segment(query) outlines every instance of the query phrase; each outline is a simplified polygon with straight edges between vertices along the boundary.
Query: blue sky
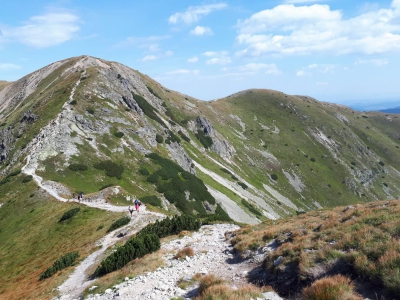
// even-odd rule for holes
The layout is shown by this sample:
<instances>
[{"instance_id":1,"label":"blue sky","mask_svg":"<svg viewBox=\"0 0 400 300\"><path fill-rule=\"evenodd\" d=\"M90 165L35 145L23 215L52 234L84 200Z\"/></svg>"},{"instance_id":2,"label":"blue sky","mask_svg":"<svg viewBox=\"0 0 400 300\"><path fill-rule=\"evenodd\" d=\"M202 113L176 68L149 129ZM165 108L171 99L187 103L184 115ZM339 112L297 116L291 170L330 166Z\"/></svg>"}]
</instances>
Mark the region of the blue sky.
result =
<instances>
[{"instance_id":1,"label":"blue sky","mask_svg":"<svg viewBox=\"0 0 400 300\"><path fill-rule=\"evenodd\" d=\"M185 1L179 0L155 1L119 0L75 1L71 0L49 1L33 0L29 1L5 1L0 12L0 79L12 81L55 61L84 54L119 62L148 75L167 87L203 100L216 99L249 88L265 88L279 90L289 94L309 95L319 100L347 104L363 101L400 100L400 0L392 0L375 2L334 0L316 1L309 0L231 1Z\"/></svg>"}]
</instances>

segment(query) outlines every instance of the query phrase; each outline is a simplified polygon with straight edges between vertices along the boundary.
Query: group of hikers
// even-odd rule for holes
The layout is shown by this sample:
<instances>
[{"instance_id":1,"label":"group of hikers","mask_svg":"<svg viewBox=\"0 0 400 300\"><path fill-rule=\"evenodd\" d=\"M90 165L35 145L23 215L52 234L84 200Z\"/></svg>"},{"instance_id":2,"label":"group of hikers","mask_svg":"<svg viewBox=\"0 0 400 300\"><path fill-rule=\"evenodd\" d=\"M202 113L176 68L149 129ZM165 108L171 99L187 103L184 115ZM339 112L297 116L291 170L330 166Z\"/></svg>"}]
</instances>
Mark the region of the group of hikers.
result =
<instances>
[{"instance_id":1,"label":"group of hikers","mask_svg":"<svg viewBox=\"0 0 400 300\"><path fill-rule=\"evenodd\" d=\"M137 199L135 199L134 203L135 209L138 213L139 211L139 207L143 204ZM130 205L128 209L130 213L130 214L132 218L133 212L134 210L132 206Z\"/></svg>"},{"instance_id":2,"label":"group of hikers","mask_svg":"<svg viewBox=\"0 0 400 300\"><path fill-rule=\"evenodd\" d=\"M81 199L82 201L84 197L84 193L82 192L80 193L78 193L78 200L80 203ZM73 199L75 199L75 193L73 193L72 196Z\"/></svg>"},{"instance_id":3,"label":"group of hikers","mask_svg":"<svg viewBox=\"0 0 400 300\"><path fill-rule=\"evenodd\" d=\"M139 208L142 204L140 200L136 199L135 198L134 205L135 209L139 214ZM84 197L84 193L82 192L80 193L78 193L78 201L80 202ZM128 209L132 218L133 214L134 208L130 205ZM73 199L75 199L75 193L73 193L72 196Z\"/></svg>"}]
</instances>

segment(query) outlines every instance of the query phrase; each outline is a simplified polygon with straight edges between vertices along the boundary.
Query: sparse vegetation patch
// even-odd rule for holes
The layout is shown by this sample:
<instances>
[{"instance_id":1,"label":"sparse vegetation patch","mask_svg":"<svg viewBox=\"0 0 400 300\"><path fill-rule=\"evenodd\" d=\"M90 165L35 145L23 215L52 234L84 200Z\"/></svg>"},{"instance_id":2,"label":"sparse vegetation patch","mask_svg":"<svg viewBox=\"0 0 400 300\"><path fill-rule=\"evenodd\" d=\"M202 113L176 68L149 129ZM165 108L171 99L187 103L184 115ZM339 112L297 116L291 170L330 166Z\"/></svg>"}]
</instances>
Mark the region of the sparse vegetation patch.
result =
<instances>
[{"instance_id":1,"label":"sparse vegetation patch","mask_svg":"<svg viewBox=\"0 0 400 300\"><path fill-rule=\"evenodd\" d=\"M43 272L40 276L40 280L43 280L50 277L55 273L60 270L64 269L72 265L77 258L79 257L79 253L77 252L70 252L60 258L54 262L54 264Z\"/></svg>"}]
</instances>

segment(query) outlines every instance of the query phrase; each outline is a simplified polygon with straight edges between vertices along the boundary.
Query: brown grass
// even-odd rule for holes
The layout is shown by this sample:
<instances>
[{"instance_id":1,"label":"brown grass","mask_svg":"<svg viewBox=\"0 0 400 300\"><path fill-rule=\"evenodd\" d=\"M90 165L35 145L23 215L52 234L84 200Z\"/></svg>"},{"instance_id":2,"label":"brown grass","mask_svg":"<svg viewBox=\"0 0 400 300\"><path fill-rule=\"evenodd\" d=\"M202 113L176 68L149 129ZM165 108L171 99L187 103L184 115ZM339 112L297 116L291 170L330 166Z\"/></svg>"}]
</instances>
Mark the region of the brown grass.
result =
<instances>
[{"instance_id":1,"label":"brown grass","mask_svg":"<svg viewBox=\"0 0 400 300\"><path fill-rule=\"evenodd\" d=\"M384 290L395 295L400 294L400 199L391 201L378 201L365 204L358 204L351 207L338 207L328 211L314 211L291 218L265 221L260 224L244 227L237 231L235 237L232 242L236 251L241 254L249 249L253 251L256 245L263 247L274 238L278 243L279 247L266 258L264 265L270 273L279 276L279 271L287 266L293 267L293 277L299 279L314 280L312 272L306 272L314 266L328 266L339 260L345 261L355 277L359 276L365 280L382 283ZM283 255L283 263L279 266L274 266L273 261Z\"/></svg>"},{"instance_id":2,"label":"brown grass","mask_svg":"<svg viewBox=\"0 0 400 300\"><path fill-rule=\"evenodd\" d=\"M200 278L199 283L199 296L195 299L200 300L210 300L214 299L223 300L243 300L254 299L262 296L262 289L253 285L247 284L242 286L237 289L234 289L226 284L226 283L223 279L216 277L212 274Z\"/></svg>"},{"instance_id":3,"label":"brown grass","mask_svg":"<svg viewBox=\"0 0 400 300\"><path fill-rule=\"evenodd\" d=\"M176 259L183 259L187 257L188 256L192 257L193 255L194 257L194 250L190 247L186 247L184 248L179 250L174 257Z\"/></svg>"},{"instance_id":4,"label":"brown grass","mask_svg":"<svg viewBox=\"0 0 400 300\"><path fill-rule=\"evenodd\" d=\"M336 275L332 277L327 277L319 280L315 282L309 287L304 288L302 291L302 299L305 300L362 300L363 298L354 293L354 285L352 284L350 279L341 275Z\"/></svg>"}]
</instances>

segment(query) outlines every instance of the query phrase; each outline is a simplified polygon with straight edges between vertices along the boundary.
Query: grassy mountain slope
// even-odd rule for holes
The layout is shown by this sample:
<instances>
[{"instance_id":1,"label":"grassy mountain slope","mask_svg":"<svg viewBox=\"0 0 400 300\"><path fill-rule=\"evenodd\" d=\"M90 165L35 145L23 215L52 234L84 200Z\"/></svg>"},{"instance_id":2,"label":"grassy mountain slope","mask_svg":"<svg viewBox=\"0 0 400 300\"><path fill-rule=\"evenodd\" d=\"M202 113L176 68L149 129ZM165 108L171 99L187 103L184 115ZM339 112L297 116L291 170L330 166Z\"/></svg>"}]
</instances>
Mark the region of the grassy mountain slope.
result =
<instances>
[{"instance_id":1,"label":"grassy mountain slope","mask_svg":"<svg viewBox=\"0 0 400 300\"><path fill-rule=\"evenodd\" d=\"M273 221L266 221L261 224L240 229L233 241L235 249L242 254L248 250L253 251L261 249L267 245L277 249L266 256L260 268L250 274L251 281L271 285L286 296L300 293L303 288L322 278L341 274L352 278L355 282L358 290L365 297L375 297L381 299L397 299L400 292L399 261L399 225L400 201L377 201L367 204L335 208L331 210L322 210L311 212L295 217ZM322 299L322 289L320 289L320 297L315 299ZM340 295L336 294L334 299L339 299ZM335 287L331 287L331 292L335 291Z\"/></svg>"},{"instance_id":2,"label":"grassy mountain slope","mask_svg":"<svg viewBox=\"0 0 400 300\"><path fill-rule=\"evenodd\" d=\"M34 181L23 183L25 175L18 172L23 166L49 181L64 186L64 197L70 197L73 193L82 192L91 200L105 197L107 201L117 205L130 205L132 197L147 199L149 209L171 214L183 212L209 220L232 220L242 223L256 224L269 219L276 219L320 208L368 201L398 198L400 193L399 177L400 121L395 115L357 112L347 107L318 101L309 97L286 95L280 92L268 90L248 90L214 101L206 102L169 90L147 76L120 64L86 56L81 56L57 62L26 76L20 80L0 87L0 183L1 223L0 240L8 240L0 249L9 262L13 251L24 249L15 262L0 265L4 274L9 274L1 295L8 295L17 282L26 282L26 295L34 292L30 286L39 273L67 250L78 250L84 254L94 250L88 246L105 232L95 230L102 224L107 228L111 218L104 212L88 208L80 212L81 218L72 219L72 227L57 225L58 212L67 210L70 205L53 201L50 196L36 190ZM69 268L58 277L40 284L39 293L46 293L65 278ZM74 245L64 247L65 236L80 235ZM31 249L31 240L41 240L43 231L50 237ZM103 194L104 187L115 187L114 193ZM18 239L17 227L26 238Z\"/></svg>"}]
</instances>

